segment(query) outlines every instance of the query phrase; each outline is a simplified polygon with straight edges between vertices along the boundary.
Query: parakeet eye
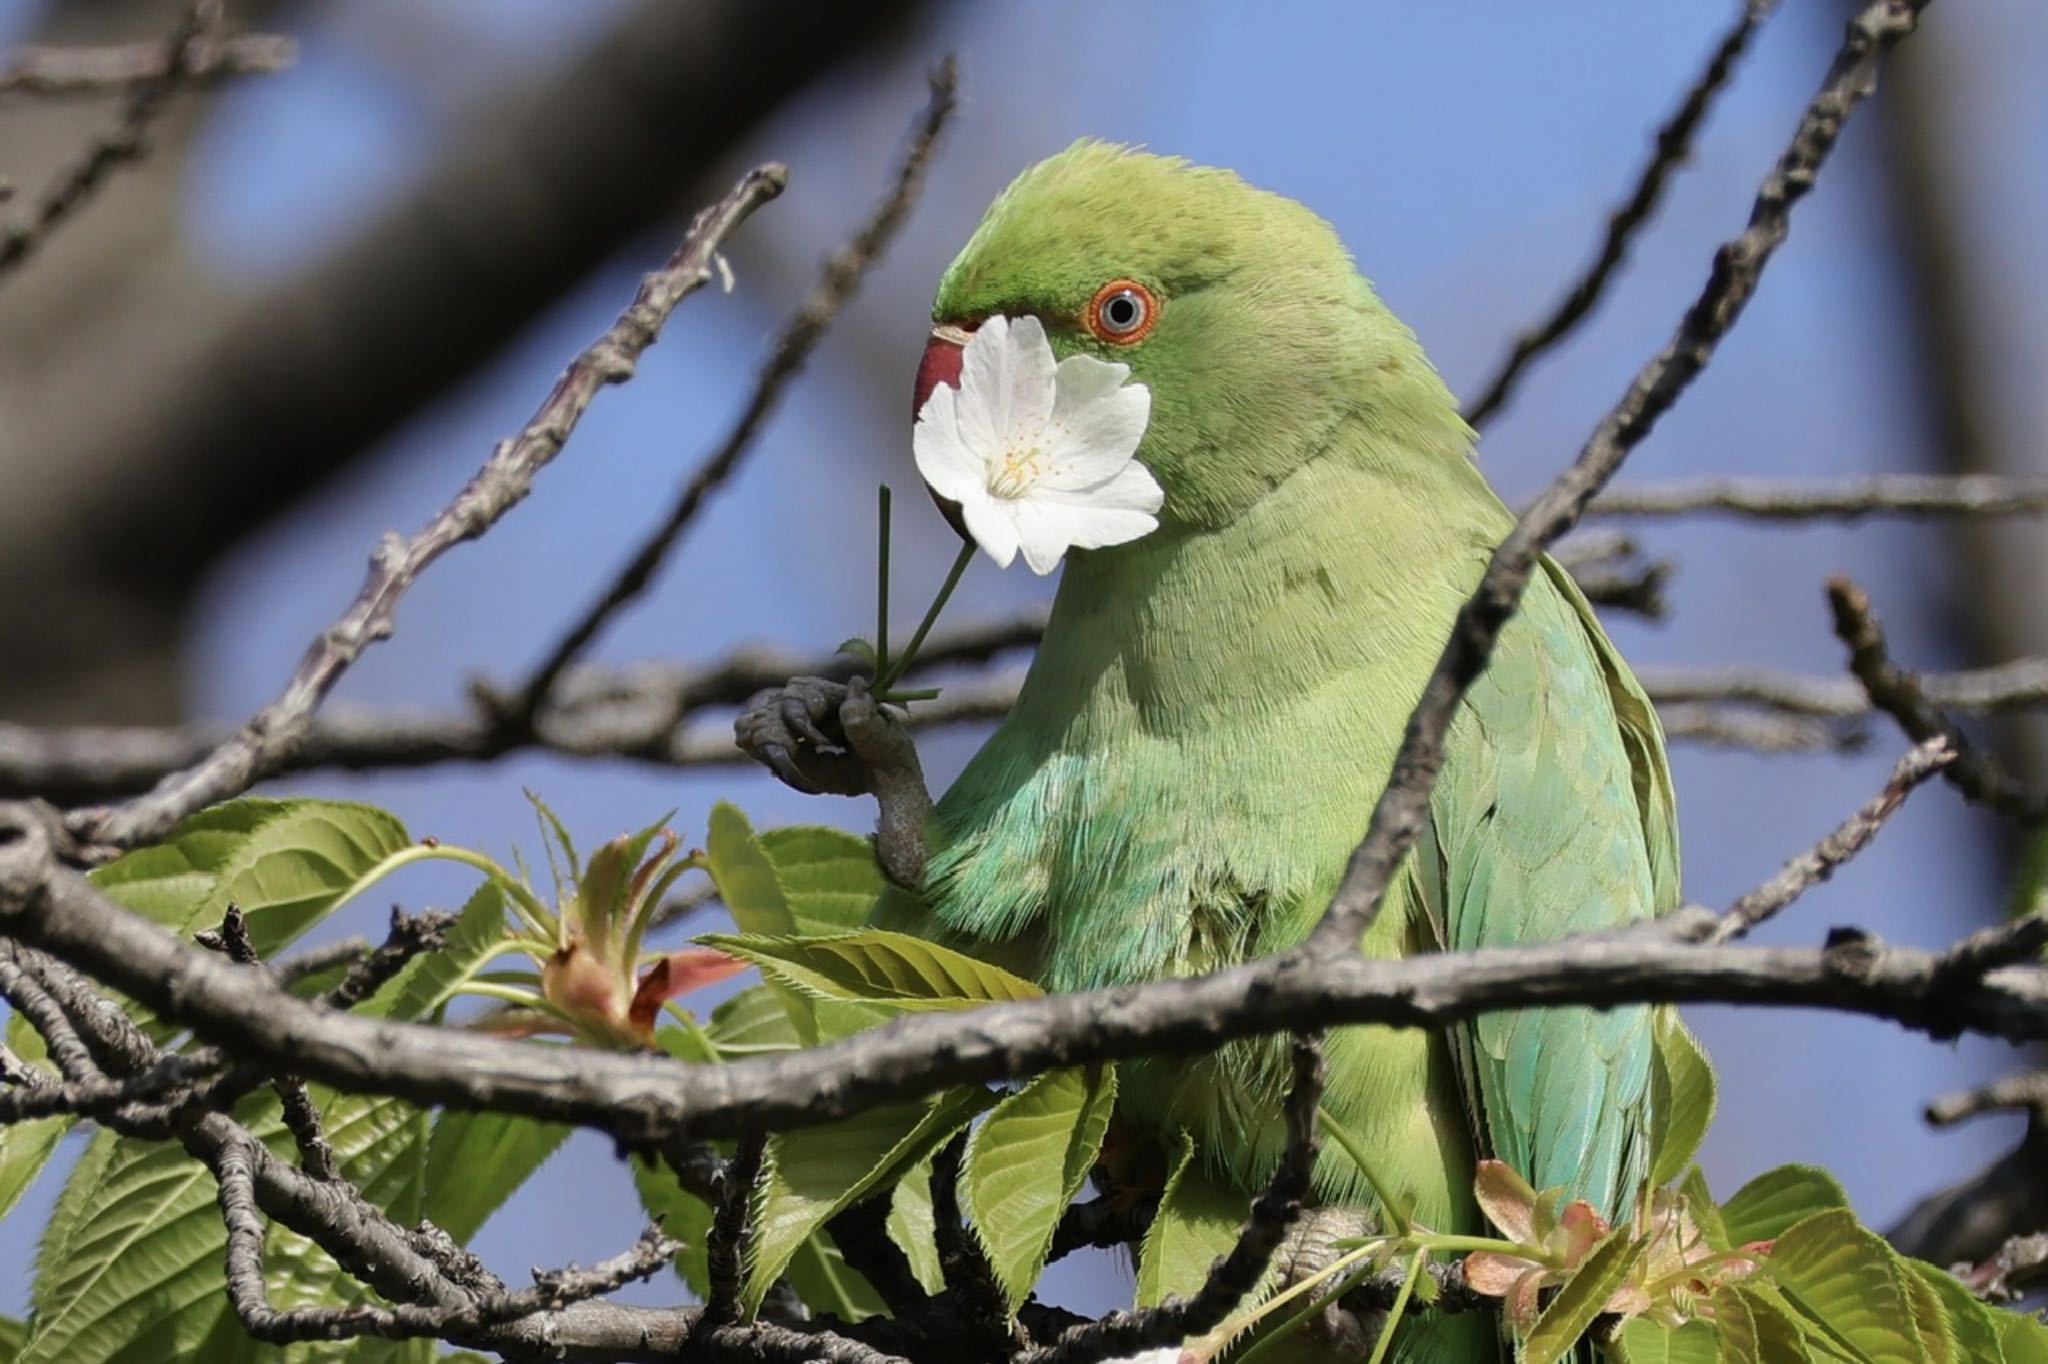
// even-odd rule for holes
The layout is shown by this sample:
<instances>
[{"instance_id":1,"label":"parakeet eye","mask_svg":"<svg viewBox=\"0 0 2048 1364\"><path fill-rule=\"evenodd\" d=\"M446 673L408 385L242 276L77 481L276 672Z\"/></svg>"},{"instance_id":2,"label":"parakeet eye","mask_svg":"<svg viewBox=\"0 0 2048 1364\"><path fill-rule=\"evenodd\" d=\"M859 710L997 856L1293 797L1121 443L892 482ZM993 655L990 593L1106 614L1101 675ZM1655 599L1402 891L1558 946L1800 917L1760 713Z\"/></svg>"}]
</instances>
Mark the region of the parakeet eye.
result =
<instances>
[{"instance_id":1,"label":"parakeet eye","mask_svg":"<svg viewBox=\"0 0 2048 1364\"><path fill-rule=\"evenodd\" d=\"M1159 310L1158 301L1149 289L1135 281L1120 279L1105 284L1092 298L1084 318L1088 330L1100 340L1116 344L1132 344L1144 338L1156 323Z\"/></svg>"}]
</instances>

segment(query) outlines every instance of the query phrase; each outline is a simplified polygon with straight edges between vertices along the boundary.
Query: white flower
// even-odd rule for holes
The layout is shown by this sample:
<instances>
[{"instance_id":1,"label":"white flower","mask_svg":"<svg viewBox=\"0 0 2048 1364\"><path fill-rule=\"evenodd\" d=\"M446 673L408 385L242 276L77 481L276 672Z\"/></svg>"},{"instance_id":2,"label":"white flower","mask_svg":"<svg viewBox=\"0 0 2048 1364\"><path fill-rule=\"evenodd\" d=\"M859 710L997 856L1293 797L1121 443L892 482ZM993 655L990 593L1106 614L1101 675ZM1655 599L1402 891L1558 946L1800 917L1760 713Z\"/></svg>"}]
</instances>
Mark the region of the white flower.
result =
<instances>
[{"instance_id":1,"label":"white flower","mask_svg":"<svg viewBox=\"0 0 2048 1364\"><path fill-rule=\"evenodd\" d=\"M991 316L976 329L963 348L960 388L937 385L917 416L912 445L920 474L937 494L959 504L969 533L1000 567L1008 567L1020 549L1033 572L1048 575L1069 548L1096 548L1129 542L1155 530L1164 493L1149 471L1133 457L1149 420L1150 396L1144 384L1125 384L1130 368L1082 354L1057 362L1038 318Z\"/></svg>"}]
</instances>

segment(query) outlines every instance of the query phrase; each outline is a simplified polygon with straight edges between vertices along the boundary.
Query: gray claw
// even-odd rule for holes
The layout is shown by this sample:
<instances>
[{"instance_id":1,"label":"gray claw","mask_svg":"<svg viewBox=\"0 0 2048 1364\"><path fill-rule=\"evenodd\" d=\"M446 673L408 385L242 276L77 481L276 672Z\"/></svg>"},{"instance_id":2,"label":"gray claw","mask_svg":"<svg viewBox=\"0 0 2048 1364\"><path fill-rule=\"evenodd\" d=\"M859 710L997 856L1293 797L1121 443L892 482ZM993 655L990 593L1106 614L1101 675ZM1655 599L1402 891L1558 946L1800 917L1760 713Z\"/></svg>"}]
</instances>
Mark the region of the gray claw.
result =
<instances>
[{"instance_id":1,"label":"gray claw","mask_svg":"<svg viewBox=\"0 0 2048 1364\"><path fill-rule=\"evenodd\" d=\"M754 745L752 750L762 761L766 762L781 780L803 794L821 794L819 788L798 768L787 749L781 743L765 740Z\"/></svg>"},{"instance_id":2,"label":"gray claw","mask_svg":"<svg viewBox=\"0 0 2048 1364\"><path fill-rule=\"evenodd\" d=\"M844 748L829 737L818 727L811 714L809 700L803 697L785 695L780 704L780 713L784 724L823 753L838 754L845 752Z\"/></svg>"}]
</instances>

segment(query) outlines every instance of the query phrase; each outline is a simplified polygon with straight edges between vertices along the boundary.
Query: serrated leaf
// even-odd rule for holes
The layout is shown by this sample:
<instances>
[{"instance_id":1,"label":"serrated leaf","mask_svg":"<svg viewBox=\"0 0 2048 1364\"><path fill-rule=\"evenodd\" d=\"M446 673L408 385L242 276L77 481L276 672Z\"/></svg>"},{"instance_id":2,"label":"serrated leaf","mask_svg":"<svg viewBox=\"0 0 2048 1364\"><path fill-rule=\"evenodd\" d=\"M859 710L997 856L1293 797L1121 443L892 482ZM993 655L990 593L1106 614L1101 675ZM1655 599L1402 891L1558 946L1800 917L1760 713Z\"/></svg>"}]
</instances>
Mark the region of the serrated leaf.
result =
<instances>
[{"instance_id":1,"label":"serrated leaf","mask_svg":"<svg viewBox=\"0 0 2048 1364\"><path fill-rule=\"evenodd\" d=\"M247 798L216 805L187 818L161 843L131 852L91 872L89 879L113 900L182 934L217 923L231 901L249 917L252 937L265 956L275 952L355 892L366 873L411 842L402 824L390 814L361 804L314 800L283 801ZM0 1139L0 1218L5 1216L40 1173L75 1120L59 1117L13 1126ZM7 1022L7 1044L27 1061L46 1056L42 1041L22 1018L13 1015ZM162 1039L169 1030L152 1025L151 1034Z\"/></svg>"},{"instance_id":2,"label":"serrated leaf","mask_svg":"<svg viewBox=\"0 0 2048 1364\"><path fill-rule=\"evenodd\" d=\"M713 806L708 821L705 853L708 868L722 900L742 933L774 936L794 934L798 931L789 903L766 852L742 812L725 801Z\"/></svg>"},{"instance_id":3,"label":"serrated leaf","mask_svg":"<svg viewBox=\"0 0 2048 1364\"><path fill-rule=\"evenodd\" d=\"M799 933L821 934L862 928L886 886L871 840L829 826L788 826L761 832L758 841L773 868Z\"/></svg>"},{"instance_id":4,"label":"serrated leaf","mask_svg":"<svg viewBox=\"0 0 2048 1364\"><path fill-rule=\"evenodd\" d=\"M1871 1364L1925 1364L1931 1357L1915 1326L1914 1305L1904 1280L1907 1272L1899 1258L1879 1237L1859 1226L1849 1210L1839 1209L1812 1214L1780 1235L1765 1262L1772 1283L1808 1327L1817 1327L1829 1340L1853 1350L1854 1356Z\"/></svg>"},{"instance_id":5,"label":"serrated leaf","mask_svg":"<svg viewBox=\"0 0 2048 1364\"><path fill-rule=\"evenodd\" d=\"M1818 1212L1848 1208L1848 1199L1838 1183L1826 1171L1810 1165L1788 1164L1759 1174L1722 1205L1721 1216L1731 1247L1772 1239L1805 1218Z\"/></svg>"},{"instance_id":6,"label":"serrated leaf","mask_svg":"<svg viewBox=\"0 0 2048 1364\"><path fill-rule=\"evenodd\" d=\"M1946 1271L1924 1261L1906 1258L1905 1265L1936 1298L1953 1335L1956 1349L1955 1357L1971 1364L2005 1364L2004 1353L1999 1337L1999 1324L1993 1315L1996 1311Z\"/></svg>"},{"instance_id":7,"label":"serrated leaf","mask_svg":"<svg viewBox=\"0 0 2048 1364\"><path fill-rule=\"evenodd\" d=\"M696 940L756 964L771 981L816 999L882 1007L892 1011L944 1010L1043 997L1043 991L1034 984L990 964L909 935L881 930L803 938L711 934Z\"/></svg>"},{"instance_id":8,"label":"serrated leaf","mask_svg":"<svg viewBox=\"0 0 2048 1364\"><path fill-rule=\"evenodd\" d=\"M802 1041L776 989L766 984L750 987L729 998L714 1009L705 1030L722 1058L733 1058L792 1050L802 1046Z\"/></svg>"},{"instance_id":9,"label":"serrated leaf","mask_svg":"<svg viewBox=\"0 0 2048 1364\"><path fill-rule=\"evenodd\" d=\"M889 1183L923 1159L986 1107L994 1096L977 1088L949 1090L916 1103L880 1107L835 1123L778 1134L770 1140L763 1178L757 1190L753 1250L741 1299L750 1315L802 1245L836 1214Z\"/></svg>"},{"instance_id":10,"label":"serrated leaf","mask_svg":"<svg viewBox=\"0 0 2048 1364\"><path fill-rule=\"evenodd\" d=\"M1647 1248L1644 1243L1630 1238L1626 1227L1609 1234L1590 1254L1543 1309L1522 1348L1522 1364L1556 1364L1581 1339Z\"/></svg>"},{"instance_id":11,"label":"serrated leaf","mask_svg":"<svg viewBox=\"0 0 2048 1364\"><path fill-rule=\"evenodd\" d=\"M866 665L872 671L878 667L878 655L873 643L861 636L854 636L846 639L836 646L834 652L846 656Z\"/></svg>"},{"instance_id":12,"label":"serrated leaf","mask_svg":"<svg viewBox=\"0 0 2048 1364\"><path fill-rule=\"evenodd\" d=\"M936 1240L936 1220L931 1188L932 1169L930 1158L911 1167L893 1189L885 1228L892 1242L902 1251L914 1277L927 1293L936 1295L945 1289L945 1278Z\"/></svg>"},{"instance_id":13,"label":"serrated leaf","mask_svg":"<svg viewBox=\"0 0 2048 1364\"><path fill-rule=\"evenodd\" d=\"M1717 1250L1733 1249L1719 1208L1714 1202L1703 1171L1696 1163L1689 1168L1679 1184L1679 1192L1684 1202L1686 1211L1710 1248Z\"/></svg>"},{"instance_id":14,"label":"serrated leaf","mask_svg":"<svg viewBox=\"0 0 2048 1364\"><path fill-rule=\"evenodd\" d=\"M1210 1177L1203 1168L1191 1136L1183 1131L1178 1137L1158 1211L1140 1246L1136 1277L1136 1306L1153 1308L1170 1297L1186 1296L1202 1286L1214 1261L1232 1249L1249 1215L1252 1200L1245 1193Z\"/></svg>"},{"instance_id":15,"label":"serrated leaf","mask_svg":"<svg viewBox=\"0 0 2048 1364\"><path fill-rule=\"evenodd\" d=\"M1712 1120L1717 1101L1716 1082L1710 1062L1675 1010L1667 1006L1653 1010L1654 1045L1652 1075L1650 1184L1660 1187L1679 1177L1692 1160Z\"/></svg>"},{"instance_id":16,"label":"serrated leaf","mask_svg":"<svg viewBox=\"0 0 2048 1364\"><path fill-rule=\"evenodd\" d=\"M1805 1364L1814 1357L1796 1321L1767 1297L1748 1286L1725 1286L1715 1291L1712 1301L1719 1330L1723 1364Z\"/></svg>"},{"instance_id":17,"label":"serrated leaf","mask_svg":"<svg viewBox=\"0 0 2048 1364\"><path fill-rule=\"evenodd\" d=\"M1715 1364L1721 1360L1720 1339L1713 1325L1703 1321L1689 1321L1674 1329L1640 1318L1633 1318L1623 1325L1612 1348L1618 1364Z\"/></svg>"},{"instance_id":18,"label":"serrated leaf","mask_svg":"<svg viewBox=\"0 0 2048 1364\"><path fill-rule=\"evenodd\" d=\"M0 1364L12 1364L25 1339L26 1326L23 1321L10 1317L0 1316Z\"/></svg>"},{"instance_id":19,"label":"serrated leaf","mask_svg":"<svg viewBox=\"0 0 2048 1364\"><path fill-rule=\"evenodd\" d=\"M1048 1071L999 1102L970 1138L963 1167L962 1202L1012 1311L1028 1297L1044 1267L1057 1224L1096 1161L1114 1104L1116 1085L1114 1066L1099 1065Z\"/></svg>"}]
</instances>

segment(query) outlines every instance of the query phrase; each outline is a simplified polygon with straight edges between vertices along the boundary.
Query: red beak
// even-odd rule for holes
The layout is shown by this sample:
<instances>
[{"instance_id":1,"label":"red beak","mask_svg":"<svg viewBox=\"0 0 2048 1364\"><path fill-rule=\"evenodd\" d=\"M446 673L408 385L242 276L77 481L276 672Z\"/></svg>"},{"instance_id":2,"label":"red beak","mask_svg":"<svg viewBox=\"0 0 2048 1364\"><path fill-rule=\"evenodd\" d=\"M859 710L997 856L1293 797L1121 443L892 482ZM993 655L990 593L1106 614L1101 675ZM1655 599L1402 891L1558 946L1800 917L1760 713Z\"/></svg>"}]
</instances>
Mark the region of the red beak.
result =
<instances>
[{"instance_id":1,"label":"red beak","mask_svg":"<svg viewBox=\"0 0 2048 1364\"><path fill-rule=\"evenodd\" d=\"M920 413L936 388L943 384L958 389L964 356L964 339L971 328L946 326L943 334L937 328L929 339L917 370L914 395L913 418ZM969 538L957 503L936 494L928 486L927 491L946 519L963 539Z\"/></svg>"}]
</instances>

